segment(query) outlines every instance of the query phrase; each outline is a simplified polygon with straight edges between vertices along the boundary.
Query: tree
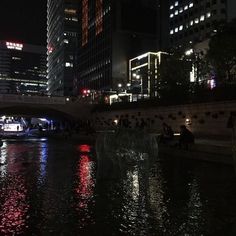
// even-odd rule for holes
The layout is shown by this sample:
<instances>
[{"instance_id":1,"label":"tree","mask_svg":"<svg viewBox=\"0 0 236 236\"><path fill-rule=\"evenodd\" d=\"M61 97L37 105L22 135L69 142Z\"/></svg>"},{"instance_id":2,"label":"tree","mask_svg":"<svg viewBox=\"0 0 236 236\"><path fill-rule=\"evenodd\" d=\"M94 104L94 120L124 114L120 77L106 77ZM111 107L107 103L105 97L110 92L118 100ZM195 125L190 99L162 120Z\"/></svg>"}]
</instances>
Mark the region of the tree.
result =
<instances>
[{"instance_id":1,"label":"tree","mask_svg":"<svg viewBox=\"0 0 236 236\"><path fill-rule=\"evenodd\" d=\"M178 53L175 54L166 56L167 57L163 58L160 66L160 72L159 76L160 80L159 85L159 92L161 99L166 100L179 101L183 101L187 99L189 91L190 85L189 77L191 68L191 63L188 61L179 57Z\"/></svg>"},{"instance_id":2,"label":"tree","mask_svg":"<svg viewBox=\"0 0 236 236\"><path fill-rule=\"evenodd\" d=\"M218 31L211 39L209 43L209 49L207 53L207 57L215 70L216 74L217 83L220 84L230 83L234 82L236 69L236 20L235 18L232 22L225 25L217 30Z\"/></svg>"}]
</instances>

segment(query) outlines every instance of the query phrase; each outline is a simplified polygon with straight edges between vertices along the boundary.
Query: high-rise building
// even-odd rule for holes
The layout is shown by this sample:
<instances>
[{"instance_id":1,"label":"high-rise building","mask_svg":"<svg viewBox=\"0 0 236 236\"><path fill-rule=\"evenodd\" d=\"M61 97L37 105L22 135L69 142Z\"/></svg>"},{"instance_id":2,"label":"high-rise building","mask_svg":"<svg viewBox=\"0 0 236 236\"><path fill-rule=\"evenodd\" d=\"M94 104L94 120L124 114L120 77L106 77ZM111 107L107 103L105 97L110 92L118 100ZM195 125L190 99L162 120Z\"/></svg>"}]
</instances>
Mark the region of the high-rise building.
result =
<instances>
[{"instance_id":1,"label":"high-rise building","mask_svg":"<svg viewBox=\"0 0 236 236\"><path fill-rule=\"evenodd\" d=\"M7 41L0 41L0 93L15 94L33 94L38 95L45 94L47 86L46 69L46 47Z\"/></svg>"},{"instance_id":2,"label":"high-rise building","mask_svg":"<svg viewBox=\"0 0 236 236\"><path fill-rule=\"evenodd\" d=\"M157 41L157 47L159 51L167 51L169 48L170 44L169 39L170 41L169 32L169 0L157 0Z\"/></svg>"},{"instance_id":3,"label":"high-rise building","mask_svg":"<svg viewBox=\"0 0 236 236\"><path fill-rule=\"evenodd\" d=\"M74 87L77 76L77 53L78 31L78 1L74 0L48 0L47 5L47 65L48 87L48 93L54 95L62 96L69 95L75 95Z\"/></svg>"},{"instance_id":4,"label":"high-rise building","mask_svg":"<svg viewBox=\"0 0 236 236\"><path fill-rule=\"evenodd\" d=\"M219 24L232 20L236 15L236 0L173 0L169 0L169 24L170 46L175 47L182 46L187 48L190 44L194 44L205 40L210 38L216 31Z\"/></svg>"},{"instance_id":5,"label":"high-rise building","mask_svg":"<svg viewBox=\"0 0 236 236\"><path fill-rule=\"evenodd\" d=\"M156 33L157 29L157 2L153 0L96 0L92 1L86 0L81 0L79 3L79 23L78 78L78 82L79 88L87 88L97 90L104 90L117 89L118 84L126 85L128 77L128 60L147 51L155 51L157 47Z\"/></svg>"}]
</instances>

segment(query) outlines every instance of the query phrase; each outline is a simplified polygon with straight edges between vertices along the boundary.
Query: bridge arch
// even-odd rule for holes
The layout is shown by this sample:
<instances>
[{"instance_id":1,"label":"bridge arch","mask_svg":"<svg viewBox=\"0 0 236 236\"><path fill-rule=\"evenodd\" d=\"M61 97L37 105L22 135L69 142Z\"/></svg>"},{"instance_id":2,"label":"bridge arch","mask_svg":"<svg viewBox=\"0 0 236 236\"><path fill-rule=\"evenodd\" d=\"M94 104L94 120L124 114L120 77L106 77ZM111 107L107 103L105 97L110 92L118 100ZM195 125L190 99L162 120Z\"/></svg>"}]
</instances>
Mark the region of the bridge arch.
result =
<instances>
[{"instance_id":1,"label":"bridge arch","mask_svg":"<svg viewBox=\"0 0 236 236\"><path fill-rule=\"evenodd\" d=\"M68 98L64 97L59 97L37 96L27 96L7 94L0 94L0 115L9 115L26 116L45 117L65 119L70 120L89 119L92 110L94 105L83 102L80 100L72 100Z\"/></svg>"}]
</instances>

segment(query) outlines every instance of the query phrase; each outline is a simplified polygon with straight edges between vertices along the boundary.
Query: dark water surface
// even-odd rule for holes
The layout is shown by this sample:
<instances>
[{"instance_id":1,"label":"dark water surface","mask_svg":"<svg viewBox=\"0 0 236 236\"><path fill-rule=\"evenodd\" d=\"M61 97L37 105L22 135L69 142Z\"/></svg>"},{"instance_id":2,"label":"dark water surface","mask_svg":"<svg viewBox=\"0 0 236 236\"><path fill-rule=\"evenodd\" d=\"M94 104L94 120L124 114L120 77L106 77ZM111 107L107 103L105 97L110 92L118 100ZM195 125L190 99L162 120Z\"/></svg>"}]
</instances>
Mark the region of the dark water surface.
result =
<instances>
[{"instance_id":1,"label":"dark water surface","mask_svg":"<svg viewBox=\"0 0 236 236\"><path fill-rule=\"evenodd\" d=\"M37 140L6 140L0 151L0 235L92 235L100 236L107 235L145 235L149 236L176 235L236 235L236 177L233 167L185 160L161 160L157 157L157 161L152 167L143 161L124 170L119 178L114 178L96 179L98 170L93 147L86 145L74 144L35 139Z\"/></svg>"}]
</instances>

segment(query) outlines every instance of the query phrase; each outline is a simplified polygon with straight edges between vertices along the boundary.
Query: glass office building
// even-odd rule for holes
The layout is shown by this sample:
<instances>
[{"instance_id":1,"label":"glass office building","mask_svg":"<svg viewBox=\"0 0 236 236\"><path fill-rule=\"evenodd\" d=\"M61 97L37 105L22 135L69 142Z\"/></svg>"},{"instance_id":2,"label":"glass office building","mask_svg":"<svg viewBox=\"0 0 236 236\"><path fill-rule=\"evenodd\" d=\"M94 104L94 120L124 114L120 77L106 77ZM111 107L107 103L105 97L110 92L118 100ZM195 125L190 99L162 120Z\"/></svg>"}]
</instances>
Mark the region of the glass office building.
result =
<instances>
[{"instance_id":1,"label":"glass office building","mask_svg":"<svg viewBox=\"0 0 236 236\"><path fill-rule=\"evenodd\" d=\"M20 43L18 42L0 41L0 94L26 94L41 95L46 93L47 84L46 71L46 47Z\"/></svg>"},{"instance_id":2,"label":"glass office building","mask_svg":"<svg viewBox=\"0 0 236 236\"><path fill-rule=\"evenodd\" d=\"M50 95L61 96L70 96L77 94L76 88L77 70L77 53L78 31L78 1L74 0L48 0L47 5L47 66L48 88L48 92Z\"/></svg>"},{"instance_id":3,"label":"glass office building","mask_svg":"<svg viewBox=\"0 0 236 236\"><path fill-rule=\"evenodd\" d=\"M175 0L170 0L169 9L169 26L170 44L172 47L181 46L187 47L192 44L198 43L210 38L214 34L217 32L217 29L220 24L225 22L230 21L236 16L236 2L233 0Z\"/></svg>"},{"instance_id":4,"label":"glass office building","mask_svg":"<svg viewBox=\"0 0 236 236\"><path fill-rule=\"evenodd\" d=\"M130 0L96 0L92 1L86 0L81 0L79 3L79 14L78 25L79 29L78 52L78 88L88 88L92 90L108 91L109 90L116 90L118 85L122 84L124 87L127 82L128 76L128 61L135 56L150 50L156 50L157 45L156 34L156 20L157 8L156 1Z\"/></svg>"}]
</instances>

